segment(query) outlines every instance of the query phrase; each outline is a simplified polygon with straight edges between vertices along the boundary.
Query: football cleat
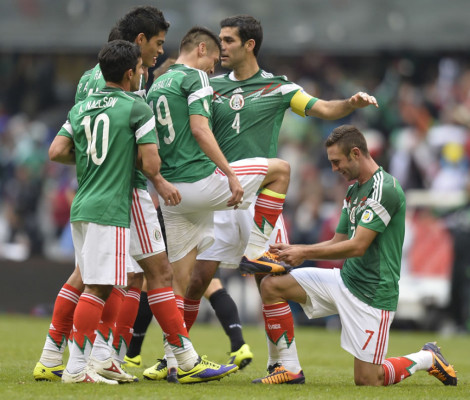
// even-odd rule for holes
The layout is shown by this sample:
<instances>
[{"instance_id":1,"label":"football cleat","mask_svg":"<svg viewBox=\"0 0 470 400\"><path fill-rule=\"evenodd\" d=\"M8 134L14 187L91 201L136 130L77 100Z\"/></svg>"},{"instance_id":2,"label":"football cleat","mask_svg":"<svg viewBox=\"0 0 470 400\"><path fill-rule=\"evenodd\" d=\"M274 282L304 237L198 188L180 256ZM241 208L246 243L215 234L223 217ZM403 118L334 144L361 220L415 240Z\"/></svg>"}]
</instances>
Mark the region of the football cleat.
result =
<instances>
[{"instance_id":1,"label":"football cleat","mask_svg":"<svg viewBox=\"0 0 470 400\"><path fill-rule=\"evenodd\" d=\"M267 370L268 374L270 374L274 372L277 367L281 367L282 365L281 363L277 362L276 363L269 365L268 364Z\"/></svg>"},{"instance_id":2,"label":"football cleat","mask_svg":"<svg viewBox=\"0 0 470 400\"><path fill-rule=\"evenodd\" d=\"M228 375L237 371L239 366L233 364L225 365L220 365L212 362L206 359L206 355L201 358L199 357L198 361L192 369L188 371L184 371L178 368L178 372L177 377L179 382L183 384L189 384L205 382L215 380L219 380Z\"/></svg>"},{"instance_id":3,"label":"football cleat","mask_svg":"<svg viewBox=\"0 0 470 400\"><path fill-rule=\"evenodd\" d=\"M137 355L137 356L131 358L126 355L124 358L125 365L125 369L130 368L136 368L141 367L143 366L142 362L142 358L141 355Z\"/></svg>"},{"instance_id":4,"label":"football cleat","mask_svg":"<svg viewBox=\"0 0 470 400\"><path fill-rule=\"evenodd\" d=\"M177 374L177 368L173 367L172 367L168 369L167 382L172 383L179 383L178 377Z\"/></svg>"},{"instance_id":5,"label":"football cleat","mask_svg":"<svg viewBox=\"0 0 470 400\"><path fill-rule=\"evenodd\" d=\"M37 363L33 371L33 376L36 381L44 381L42 380L51 381L60 381L65 367L64 365L60 365L52 367L48 367L44 366L41 362L37 362Z\"/></svg>"},{"instance_id":6,"label":"football cleat","mask_svg":"<svg viewBox=\"0 0 470 400\"><path fill-rule=\"evenodd\" d=\"M294 373L289 371L284 368L286 367L282 366L275 367L274 371L265 377L253 380L252 383L275 384L305 384L305 377L302 370L298 373Z\"/></svg>"},{"instance_id":7,"label":"football cleat","mask_svg":"<svg viewBox=\"0 0 470 400\"><path fill-rule=\"evenodd\" d=\"M144 378L150 380L162 380L167 379L168 374L167 361L166 359L158 359L156 364L151 367L146 369L143 374Z\"/></svg>"},{"instance_id":8,"label":"football cleat","mask_svg":"<svg viewBox=\"0 0 470 400\"><path fill-rule=\"evenodd\" d=\"M422 350L430 351L433 355L433 362L432 366L428 370L428 374L435 376L439 380L445 385L457 386L457 381L456 372L453 366L449 364L443 356L439 348L436 344L436 342L428 342L423 346Z\"/></svg>"},{"instance_id":9,"label":"football cleat","mask_svg":"<svg viewBox=\"0 0 470 400\"><path fill-rule=\"evenodd\" d=\"M75 374L70 374L65 368L62 377L62 383L103 383L111 385L116 385L120 382L111 379L107 379L100 375L95 371L91 365L87 365L85 369Z\"/></svg>"},{"instance_id":10,"label":"football cleat","mask_svg":"<svg viewBox=\"0 0 470 400\"><path fill-rule=\"evenodd\" d=\"M125 383L138 382L138 378L125 372L120 366L118 361L111 357L103 361L98 360L90 356L90 364L93 370L95 371L104 378L114 380L120 383Z\"/></svg>"},{"instance_id":11,"label":"football cleat","mask_svg":"<svg viewBox=\"0 0 470 400\"><path fill-rule=\"evenodd\" d=\"M244 345L240 347L240 349L236 351L229 354L230 356L228 363L229 364L233 364L238 365L239 369L243 369L245 367L251 362L253 358L253 354L250 349L249 345L245 343Z\"/></svg>"},{"instance_id":12,"label":"football cleat","mask_svg":"<svg viewBox=\"0 0 470 400\"><path fill-rule=\"evenodd\" d=\"M277 256L267 251L259 257L255 259L249 259L245 256L243 256L240 262L239 267L241 273L245 275L248 274L284 274L289 272L293 268L287 264L283 262L278 260Z\"/></svg>"}]
</instances>

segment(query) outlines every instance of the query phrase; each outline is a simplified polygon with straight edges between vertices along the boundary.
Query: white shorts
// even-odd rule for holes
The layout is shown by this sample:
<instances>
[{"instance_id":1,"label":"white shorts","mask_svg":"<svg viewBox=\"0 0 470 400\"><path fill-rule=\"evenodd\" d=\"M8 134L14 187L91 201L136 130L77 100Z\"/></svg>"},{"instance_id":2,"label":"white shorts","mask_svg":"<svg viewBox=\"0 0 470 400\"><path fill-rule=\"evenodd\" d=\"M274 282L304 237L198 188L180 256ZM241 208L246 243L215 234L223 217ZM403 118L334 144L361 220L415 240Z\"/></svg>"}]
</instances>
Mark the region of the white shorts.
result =
<instances>
[{"instance_id":1,"label":"white shorts","mask_svg":"<svg viewBox=\"0 0 470 400\"><path fill-rule=\"evenodd\" d=\"M331 315L339 314L342 326L341 337L341 347L360 360L375 364L382 364L388 350L389 330L396 312L377 309L368 305L353 295L345 286L340 275L340 269L304 268L291 270L291 274L307 293L307 303L301 305L308 318L317 318Z\"/></svg>"},{"instance_id":2,"label":"white shorts","mask_svg":"<svg viewBox=\"0 0 470 400\"><path fill-rule=\"evenodd\" d=\"M148 190L134 188L132 194L130 234L130 248L131 262L128 267L128 272L133 272L138 273L143 271L137 262L152 255L161 253L166 250L156 209Z\"/></svg>"},{"instance_id":3,"label":"white shorts","mask_svg":"<svg viewBox=\"0 0 470 400\"><path fill-rule=\"evenodd\" d=\"M167 238L169 262L174 262L179 260L189 253L192 249L197 248L198 254L210 247L214 241L214 211L231 209L226 204L231 195L226 176L217 168L210 176L193 183L172 183L180 191L182 198L180 204L173 206L165 206L161 198L161 207L164 219ZM244 190L243 203L239 205L239 209L247 209L256 198L257 192L267 173L268 168L267 159L263 158L254 158L237 161L230 164L234 170Z\"/></svg>"},{"instance_id":4,"label":"white shorts","mask_svg":"<svg viewBox=\"0 0 470 400\"><path fill-rule=\"evenodd\" d=\"M240 260L244 254L248 241L253 223L255 202L253 202L247 210L230 210L216 211L214 214L214 232L215 240L213 245L202 253L197 256L197 260L204 260L221 261L220 268L238 268ZM282 215L277 220L277 221L274 229L266 246L267 251L269 248L269 244L280 243L289 243L287 232Z\"/></svg>"},{"instance_id":5,"label":"white shorts","mask_svg":"<svg viewBox=\"0 0 470 400\"><path fill-rule=\"evenodd\" d=\"M130 230L127 228L102 225L90 222L79 221L71 223L72 237L74 243L76 262L79 266L82 278L84 284L111 285L122 287L127 285L126 265L130 263L129 249L130 235Z\"/></svg>"}]
</instances>

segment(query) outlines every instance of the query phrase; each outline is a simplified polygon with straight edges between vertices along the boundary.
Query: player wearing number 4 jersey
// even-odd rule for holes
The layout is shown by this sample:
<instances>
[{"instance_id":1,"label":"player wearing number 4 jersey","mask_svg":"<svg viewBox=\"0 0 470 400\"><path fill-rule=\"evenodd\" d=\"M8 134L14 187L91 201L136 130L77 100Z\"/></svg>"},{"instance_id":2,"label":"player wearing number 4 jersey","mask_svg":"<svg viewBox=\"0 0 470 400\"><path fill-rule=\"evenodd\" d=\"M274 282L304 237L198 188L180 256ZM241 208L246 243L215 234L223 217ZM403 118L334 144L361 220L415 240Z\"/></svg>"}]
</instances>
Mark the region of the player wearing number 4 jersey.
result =
<instances>
[{"instance_id":1,"label":"player wearing number 4 jersey","mask_svg":"<svg viewBox=\"0 0 470 400\"><path fill-rule=\"evenodd\" d=\"M261 282L261 292L264 308L267 335L279 354L279 362L267 376L252 382L265 384L292 383L303 383L305 379L297 356L292 315L287 301L291 300L300 303L308 317L315 318L338 314L342 324L341 346L354 356L354 380L357 385L382 386L397 383L419 370L426 370L446 385L457 385L456 371L445 359L435 343L426 343L420 351L405 356L385 359L388 347L389 331L398 302L398 284L405 227L405 215L406 203L403 191L396 179L379 167L369 154L364 136L358 129L350 125L343 125L333 130L326 142L327 154L333 170L343 175L348 181L357 180L348 189L336 233L330 241L309 245L274 244L270 250L282 261L295 266L308 259L346 259L342 269L300 268L281 276L267 276Z\"/></svg>"},{"instance_id":2,"label":"player wearing number 4 jersey","mask_svg":"<svg viewBox=\"0 0 470 400\"><path fill-rule=\"evenodd\" d=\"M212 91L207 74L213 71L220 54L219 40L213 33L203 28L196 27L187 33L181 42L180 53L175 65L155 81L149 91L147 100L154 110L158 132L162 162L161 174L178 188L182 197L181 203L174 207L162 206L167 236L169 258L173 268L175 293L181 296L185 294L197 254L209 247L213 241L213 215L215 210L239 208L246 209L255 199L259 188L273 205L255 215L255 219L269 221L274 225L281 212L289 180L289 164L278 159L255 158L245 159L229 164L218 147L210 127ZM255 252L265 247L268 237L253 224L247 251ZM180 312L184 313L182 303Z\"/></svg>"}]
</instances>

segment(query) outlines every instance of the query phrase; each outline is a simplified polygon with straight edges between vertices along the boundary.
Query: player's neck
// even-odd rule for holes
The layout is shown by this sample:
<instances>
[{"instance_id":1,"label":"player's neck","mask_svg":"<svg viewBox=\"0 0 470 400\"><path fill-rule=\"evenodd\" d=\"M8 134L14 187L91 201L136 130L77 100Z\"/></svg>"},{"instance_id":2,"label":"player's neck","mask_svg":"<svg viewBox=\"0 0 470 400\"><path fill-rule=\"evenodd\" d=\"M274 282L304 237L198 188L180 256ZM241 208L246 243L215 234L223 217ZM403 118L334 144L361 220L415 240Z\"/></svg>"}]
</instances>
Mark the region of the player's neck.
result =
<instances>
[{"instance_id":1,"label":"player's neck","mask_svg":"<svg viewBox=\"0 0 470 400\"><path fill-rule=\"evenodd\" d=\"M236 66L233 70L234 75L236 79L241 81L244 80L248 79L255 75L259 70L260 69L258 64L256 58L251 59L253 60L249 60Z\"/></svg>"},{"instance_id":2,"label":"player's neck","mask_svg":"<svg viewBox=\"0 0 470 400\"><path fill-rule=\"evenodd\" d=\"M362 185L364 183L371 179L372 177L376 172L379 168L379 166L371 157L365 164L360 175L357 179L358 183Z\"/></svg>"},{"instance_id":3,"label":"player's neck","mask_svg":"<svg viewBox=\"0 0 470 400\"><path fill-rule=\"evenodd\" d=\"M115 88L121 89L125 91L130 91L130 84L125 84L124 82L118 83L106 81L106 86L110 87Z\"/></svg>"}]
</instances>

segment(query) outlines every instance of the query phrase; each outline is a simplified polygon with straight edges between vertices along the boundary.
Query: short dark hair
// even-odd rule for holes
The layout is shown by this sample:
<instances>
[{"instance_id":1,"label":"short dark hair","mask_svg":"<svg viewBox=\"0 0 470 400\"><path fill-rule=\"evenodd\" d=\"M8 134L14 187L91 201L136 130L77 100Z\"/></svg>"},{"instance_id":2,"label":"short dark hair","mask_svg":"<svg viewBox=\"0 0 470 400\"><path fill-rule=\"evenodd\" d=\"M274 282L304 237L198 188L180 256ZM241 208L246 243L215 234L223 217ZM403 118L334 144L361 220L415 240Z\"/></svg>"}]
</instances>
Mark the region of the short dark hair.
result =
<instances>
[{"instance_id":1,"label":"short dark hair","mask_svg":"<svg viewBox=\"0 0 470 400\"><path fill-rule=\"evenodd\" d=\"M220 39L211 31L207 28L199 26L193 26L185 35L181 41L180 46L180 52L183 50L191 50L202 42L210 41L217 47L220 54L221 50Z\"/></svg>"},{"instance_id":2,"label":"short dark hair","mask_svg":"<svg viewBox=\"0 0 470 400\"><path fill-rule=\"evenodd\" d=\"M125 72L131 69L135 72L138 60L141 56L140 48L137 44L122 40L115 40L105 44L99 53L98 58L100 69L106 82L120 83L122 80Z\"/></svg>"},{"instance_id":3,"label":"short dark hair","mask_svg":"<svg viewBox=\"0 0 470 400\"><path fill-rule=\"evenodd\" d=\"M369 153L366 140L364 136L355 126L351 125L341 125L333 130L327 139L325 143L325 147L327 148L335 144L337 144L345 155L349 156L351 150L355 147L359 148L363 155L369 158Z\"/></svg>"},{"instance_id":4,"label":"short dark hair","mask_svg":"<svg viewBox=\"0 0 470 400\"><path fill-rule=\"evenodd\" d=\"M229 27L237 27L238 31L242 44L245 44L249 39L253 39L255 42L255 46L253 52L256 58L261 46L263 38L263 30L260 21L251 16L247 15L237 15L223 19L220 23L220 28Z\"/></svg>"},{"instance_id":5,"label":"short dark hair","mask_svg":"<svg viewBox=\"0 0 470 400\"><path fill-rule=\"evenodd\" d=\"M130 42L134 42L136 38L140 33L144 34L147 40L149 40L154 36L158 35L162 31L167 32L171 23L165 20L163 13L158 8L151 6L139 6L130 10L124 17L120 19L116 25L116 27L119 31L122 39Z\"/></svg>"},{"instance_id":6,"label":"short dark hair","mask_svg":"<svg viewBox=\"0 0 470 400\"><path fill-rule=\"evenodd\" d=\"M114 40L122 39L122 36L120 31L118 27L119 26L114 26L111 30L108 37L108 42L110 42Z\"/></svg>"}]
</instances>

